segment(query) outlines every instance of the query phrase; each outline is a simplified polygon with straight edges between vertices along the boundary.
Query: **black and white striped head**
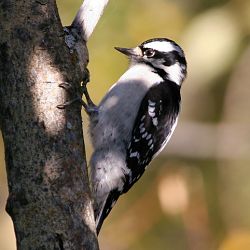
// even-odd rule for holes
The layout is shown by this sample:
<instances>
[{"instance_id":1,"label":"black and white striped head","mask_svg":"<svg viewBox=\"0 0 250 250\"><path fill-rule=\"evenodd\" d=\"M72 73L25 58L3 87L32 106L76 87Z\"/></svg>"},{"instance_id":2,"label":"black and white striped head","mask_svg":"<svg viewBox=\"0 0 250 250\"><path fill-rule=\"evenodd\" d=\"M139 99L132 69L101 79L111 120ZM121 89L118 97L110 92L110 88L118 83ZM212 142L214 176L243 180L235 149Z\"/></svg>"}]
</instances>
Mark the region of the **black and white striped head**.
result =
<instances>
[{"instance_id":1,"label":"black and white striped head","mask_svg":"<svg viewBox=\"0 0 250 250\"><path fill-rule=\"evenodd\" d=\"M157 73L164 79L168 79L175 82L179 85L181 85L186 76L187 72L187 65L184 53L181 47L173 41L169 39L163 38L156 38L145 41L142 44L135 48L122 48L116 47L115 49L126 55L130 58L132 65L141 64L145 64L151 67L152 71Z\"/></svg>"}]
</instances>

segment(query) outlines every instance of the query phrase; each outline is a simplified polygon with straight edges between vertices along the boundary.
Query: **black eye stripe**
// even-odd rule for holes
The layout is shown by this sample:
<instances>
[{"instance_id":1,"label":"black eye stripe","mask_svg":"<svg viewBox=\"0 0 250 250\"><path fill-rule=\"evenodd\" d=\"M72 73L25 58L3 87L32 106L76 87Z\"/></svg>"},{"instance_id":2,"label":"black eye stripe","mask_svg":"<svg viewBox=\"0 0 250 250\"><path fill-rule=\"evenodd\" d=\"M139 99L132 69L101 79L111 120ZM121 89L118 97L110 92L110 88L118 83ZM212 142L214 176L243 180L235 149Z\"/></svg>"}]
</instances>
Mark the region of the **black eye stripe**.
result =
<instances>
[{"instance_id":1,"label":"black eye stripe","mask_svg":"<svg viewBox=\"0 0 250 250\"><path fill-rule=\"evenodd\" d=\"M164 52L158 51L151 48L144 47L142 46L138 46L141 48L143 55L145 55L149 58L161 60L163 65L166 66L170 66L178 62L182 65L186 65L186 61L185 57L182 56L178 51ZM146 51L148 50L153 50L154 52L153 56L146 55Z\"/></svg>"},{"instance_id":2,"label":"black eye stripe","mask_svg":"<svg viewBox=\"0 0 250 250\"><path fill-rule=\"evenodd\" d=\"M171 52L167 53L165 53L162 55L163 61L164 59L163 65L168 66L170 66L176 63L177 59L175 55Z\"/></svg>"},{"instance_id":3,"label":"black eye stripe","mask_svg":"<svg viewBox=\"0 0 250 250\"><path fill-rule=\"evenodd\" d=\"M162 59L164 60L163 65L168 66L170 66L176 63L177 62L179 62L181 64L186 64L186 61L184 57L180 55L177 51L173 51L169 52L160 52L156 53L156 56L158 57L153 56L155 57L153 58Z\"/></svg>"},{"instance_id":4,"label":"black eye stripe","mask_svg":"<svg viewBox=\"0 0 250 250\"><path fill-rule=\"evenodd\" d=\"M176 51L173 51L171 52L175 59L175 61L179 62L181 65L186 65L186 61L185 57L184 57L181 55Z\"/></svg>"}]
</instances>

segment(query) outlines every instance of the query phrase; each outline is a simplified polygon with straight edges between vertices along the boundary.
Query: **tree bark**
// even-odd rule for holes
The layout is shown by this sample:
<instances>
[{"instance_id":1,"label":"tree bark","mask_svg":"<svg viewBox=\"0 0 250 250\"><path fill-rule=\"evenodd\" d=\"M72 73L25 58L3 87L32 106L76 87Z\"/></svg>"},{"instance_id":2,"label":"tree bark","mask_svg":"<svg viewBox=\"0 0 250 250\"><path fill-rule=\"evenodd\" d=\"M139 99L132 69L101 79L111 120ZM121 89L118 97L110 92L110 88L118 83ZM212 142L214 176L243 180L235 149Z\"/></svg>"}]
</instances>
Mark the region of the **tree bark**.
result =
<instances>
[{"instance_id":1,"label":"tree bark","mask_svg":"<svg viewBox=\"0 0 250 250\"><path fill-rule=\"evenodd\" d=\"M13 221L17 242L17 249L46 249L71 249L98 249L86 164L82 131L81 106L76 103L64 110L59 110L55 106L75 97L57 86L62 82L70 82L78 92L82 75L76 53L71 53L65 44L63 30L57 10L55 1L41 0L34 1L28 0L23 1L5 0L0 0L0 124L4 141L9 193L6 209ZM88 54L85 46L85 67L88 60Z\"/></svg>"}]
</instances>

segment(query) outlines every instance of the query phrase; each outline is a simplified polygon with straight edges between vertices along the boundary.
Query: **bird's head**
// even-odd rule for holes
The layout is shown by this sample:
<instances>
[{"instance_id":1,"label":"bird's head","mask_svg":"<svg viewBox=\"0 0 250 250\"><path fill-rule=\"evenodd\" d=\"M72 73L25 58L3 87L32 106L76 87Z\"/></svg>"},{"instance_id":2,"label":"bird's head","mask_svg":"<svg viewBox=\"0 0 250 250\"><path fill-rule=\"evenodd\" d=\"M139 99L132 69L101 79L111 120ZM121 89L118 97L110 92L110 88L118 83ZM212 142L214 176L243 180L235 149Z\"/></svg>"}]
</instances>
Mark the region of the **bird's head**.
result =
<instances>
[{"instance_id":1,"label":"bird's head","mask_svg":"<svg viewBox=\"0 0 250 250\"><path fill-rule=\"evenodd\" d=\"M150 66L152 71L159 74L162 78L171 80L175 82L179 85L181 85L186 76L187 72L187 65L184 53L182 49L178 44L173 41L169 39L163 38L154 38L144 42L140 45L134 48L125 48L115 47L115 49L129 57L132 66L138 64L144 64Z\"/></svg>"}]
</instances>

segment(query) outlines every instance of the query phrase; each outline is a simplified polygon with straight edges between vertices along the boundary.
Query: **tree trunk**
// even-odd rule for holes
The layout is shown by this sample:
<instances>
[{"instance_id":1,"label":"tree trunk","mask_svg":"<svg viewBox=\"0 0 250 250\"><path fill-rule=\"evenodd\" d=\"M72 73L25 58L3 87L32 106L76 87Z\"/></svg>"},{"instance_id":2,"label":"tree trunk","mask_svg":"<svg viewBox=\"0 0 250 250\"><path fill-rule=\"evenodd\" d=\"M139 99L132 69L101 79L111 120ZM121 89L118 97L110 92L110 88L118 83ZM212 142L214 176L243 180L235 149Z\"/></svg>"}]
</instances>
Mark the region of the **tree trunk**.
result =
<instances>
[{"instance_id":1,"label":"tree trunk","mask_svg":"<svg viewBox=\"0 0 250 250\"><path fill-rule=\"evenodd\" d=\"M0 0L0 121L5 147L5 153L9 192L9 196L6 208L13 220L17 242L17 249L43 249L48 250L53 249L98 249L98 244L95 232L95 226L86 167L83 137L82 132L81 107L76 103L64 110L58 110L56 106L74 97L58 86L62 82L70 82L79 92L79 85L82 75L76 54L69 51L64 41L64 34L54 0L21 1L7 0ZM85 67L88 59L87 48L85 54Z\"/></svg>"}]
</instances>

